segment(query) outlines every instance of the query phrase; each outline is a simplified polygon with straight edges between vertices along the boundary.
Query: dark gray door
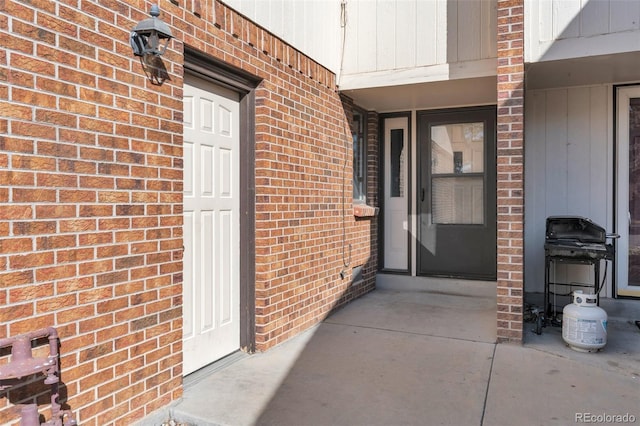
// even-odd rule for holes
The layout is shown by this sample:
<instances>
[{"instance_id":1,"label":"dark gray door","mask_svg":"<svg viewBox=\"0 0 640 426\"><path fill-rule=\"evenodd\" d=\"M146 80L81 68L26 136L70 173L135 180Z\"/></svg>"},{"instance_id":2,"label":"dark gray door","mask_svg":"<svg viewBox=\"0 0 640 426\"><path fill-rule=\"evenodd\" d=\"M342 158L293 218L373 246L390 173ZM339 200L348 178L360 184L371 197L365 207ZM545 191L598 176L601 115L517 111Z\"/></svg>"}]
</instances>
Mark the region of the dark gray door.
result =
<instances>
[{"instance_id":1,"label":"dark gray door","mask_svg":"<svg viewBox=\"0 0 640 426\"><path fill-rule=\"evenodd\" d=\"M419 206L418 271L421 275L444 276L478 279L496 279L496 166L495 162L496 108L492 106L449 110L428 111L418 112L419 170L418 200Z\"/></svg>"}]
</instances>

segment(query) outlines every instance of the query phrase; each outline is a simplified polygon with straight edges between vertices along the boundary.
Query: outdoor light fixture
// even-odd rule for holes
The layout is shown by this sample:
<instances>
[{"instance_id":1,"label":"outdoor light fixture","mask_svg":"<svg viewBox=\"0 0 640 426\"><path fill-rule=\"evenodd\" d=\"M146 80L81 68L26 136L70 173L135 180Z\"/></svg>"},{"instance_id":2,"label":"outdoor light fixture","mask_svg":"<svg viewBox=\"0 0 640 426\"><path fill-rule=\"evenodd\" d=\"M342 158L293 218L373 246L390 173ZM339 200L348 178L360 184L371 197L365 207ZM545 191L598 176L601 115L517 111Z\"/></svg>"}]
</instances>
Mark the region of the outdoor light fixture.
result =
<instances>
[{"instance_id":1,"label":"outdoor light fixture","mask_svg":"<svg viewBox=\"0 0 640 426\"><path fill-rule=\"evenodd\" d=\"M162 56L165 52L172 35L171 30L168 25L158 18L160 14L160 10L158 5L152 5L150 12L151 18L140 21L132 31L130 37L130 41L134 55L142 57L147 55Z\"/></svg>"},{"instance_id":2,"label":"outdoor light fixture","mask_svg":"<svg viewBox=\"0 0 640 426\"><path fill-rule=\"evenodd\" d=\"M148 79L155 85L161 85L165 80L170 79L161 57L165 52L172 37L171 28L158 17L160 13L159 5L152 5L150 12L151 17L139 22L131 32L130 37L130 42L134 55L139 57L143 69Z\"/></svg>"}]
</instances>

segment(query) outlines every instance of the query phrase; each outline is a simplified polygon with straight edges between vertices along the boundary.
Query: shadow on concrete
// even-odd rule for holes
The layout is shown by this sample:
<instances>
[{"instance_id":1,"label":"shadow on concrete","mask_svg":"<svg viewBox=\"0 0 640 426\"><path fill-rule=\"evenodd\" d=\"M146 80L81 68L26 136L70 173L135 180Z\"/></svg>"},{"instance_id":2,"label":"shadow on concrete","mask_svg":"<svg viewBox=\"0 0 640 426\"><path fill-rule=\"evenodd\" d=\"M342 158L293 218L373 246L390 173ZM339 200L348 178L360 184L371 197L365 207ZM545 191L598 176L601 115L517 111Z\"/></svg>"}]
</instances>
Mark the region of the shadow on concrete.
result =
<instances>
[{"instance_id":1,"label":"shadow on concrete","mask_svg":"<svg viewBox=\"0 0 640 426\"><path fill-rule=\"evenodd\" d=\"M532 324L525 324L526 344L496 344L496 284L492 282L470 282L380 275L377 289L337 310L319 325L264 353L240 356L195 383L186 385L183 400L171 409L171 416L183 424L203 426L214 425L343 426L372 425L563 425L576 423L576 416L587 414L631 416L640 421L639 329L631 322L614 317L609 343L601 353L584 354L568 349L554 329L545 330L540 337L530 332Z\"/></svg>"},{"instance_id":2,"label":"shadow on concrete","mask_svg":"<svg viewBox=\"0 0 640 426\"><path fill-rule=\"evenodd\" d=\"M183 400L173 410L175 418L200 426L217 424L236 425L268 424L289 425L431 424L424 419L436 418L449 424L474 424L482 415L495 345L495 282L444 280L390 276L379 280L377 289L337 310L318 326L266 352L243 357L238 361L186 388Z\"/></svg>"}]
</instances>

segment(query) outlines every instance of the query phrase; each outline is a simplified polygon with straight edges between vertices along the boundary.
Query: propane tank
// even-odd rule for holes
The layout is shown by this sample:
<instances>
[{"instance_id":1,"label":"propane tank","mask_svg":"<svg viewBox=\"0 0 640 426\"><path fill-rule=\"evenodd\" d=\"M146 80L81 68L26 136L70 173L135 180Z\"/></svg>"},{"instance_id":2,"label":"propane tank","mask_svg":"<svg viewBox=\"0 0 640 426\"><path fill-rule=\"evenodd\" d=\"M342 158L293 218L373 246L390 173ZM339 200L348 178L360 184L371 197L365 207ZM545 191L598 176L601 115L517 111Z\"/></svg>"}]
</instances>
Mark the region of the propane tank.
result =
<instances>
[{"instance_id":1,"label":"propane tank","mask_svg":"<svg viewBox=\"0 0 640 426\"><path fill-rule=\"evenodd\" d=\"M562 329L563 340L574 350L584 352L593 352L597 351L606 345L607 333L607 313L601 308L597 306L597 296L593 294L583 294L583 291L578 290L573 292L573 303L565 306L563 310Z\"/></svg>"}]
</instances>

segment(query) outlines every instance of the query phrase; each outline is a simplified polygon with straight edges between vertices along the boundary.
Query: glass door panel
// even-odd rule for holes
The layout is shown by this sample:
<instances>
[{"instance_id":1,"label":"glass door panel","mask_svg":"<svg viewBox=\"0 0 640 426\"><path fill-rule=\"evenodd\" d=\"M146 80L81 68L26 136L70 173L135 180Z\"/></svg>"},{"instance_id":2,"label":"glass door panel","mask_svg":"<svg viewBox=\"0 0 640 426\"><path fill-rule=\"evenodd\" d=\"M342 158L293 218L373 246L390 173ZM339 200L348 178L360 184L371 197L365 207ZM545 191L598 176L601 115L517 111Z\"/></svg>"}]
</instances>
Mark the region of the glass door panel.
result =
<instances>
[{"instance_id":1,"label":"glass door panel","mask_svg":"<svg viewBox=\"0 0 640 426\"><path fill-rule=\"evenodd\" d=\"M629 231L628 268L628 285L635 286L640 286L640 98L631 98L629 101L629 127L628 131L629 143L628 151L629 159L629 178L628 182L629 186L628 190L629 194Z\"/></svg>"},{"instance_id":2,"label":"glass door panel","mask_svg":"<svg viewBox=\"0 0 640 426\"><path fill-rule=\"evenodd\" d=\"M485 163L484 146L484 122L473 122L438 125L434 125L430 127L431 153L431 183L432 205L432 223L443 224L484 224L484 167Z\"/></svg>"}]
</instances>

